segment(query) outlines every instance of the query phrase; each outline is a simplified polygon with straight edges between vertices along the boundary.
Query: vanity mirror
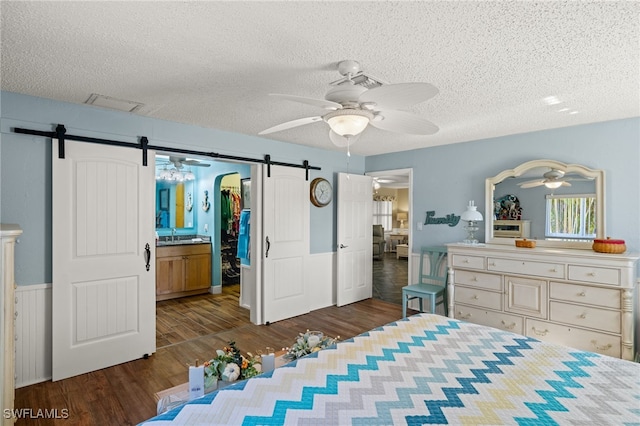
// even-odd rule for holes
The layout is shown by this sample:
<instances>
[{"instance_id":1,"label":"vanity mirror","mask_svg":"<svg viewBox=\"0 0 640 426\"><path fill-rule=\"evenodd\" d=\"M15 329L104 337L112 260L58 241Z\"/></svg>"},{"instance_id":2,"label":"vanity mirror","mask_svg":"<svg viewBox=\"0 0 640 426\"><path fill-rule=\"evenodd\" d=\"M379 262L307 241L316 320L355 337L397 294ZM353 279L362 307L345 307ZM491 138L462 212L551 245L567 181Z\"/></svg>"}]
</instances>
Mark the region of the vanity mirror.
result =
<instances>
[{"instance_id":1,"label":"vanity mirror","mask_svg":"<svg viewBox=\"0 0 640 426\"><path fill-rule=\"evenodd\" d=\"M538 246L590 249L594 238L605 238L605 186L604 171L592 169L579 164L567 164L553 160L533 160L502 172L485 180L485 237L487 243L514 245L514 239L524 237L536 240ZM527 231L528 235L523 234L517 230Z\"/></svg>"},{"instance_id":2,"label":"vanity mirror","mask_svg":"<svg viewBox=\"0 0 640 426\"><path fill-rule=\"evenodd\" d=\"M194 208L195 198L193 181L179 182L170 182L156 181L156 216L155 221L156 225L156 229L188 229L194 227Z\"/></svg>"}]
</instances>

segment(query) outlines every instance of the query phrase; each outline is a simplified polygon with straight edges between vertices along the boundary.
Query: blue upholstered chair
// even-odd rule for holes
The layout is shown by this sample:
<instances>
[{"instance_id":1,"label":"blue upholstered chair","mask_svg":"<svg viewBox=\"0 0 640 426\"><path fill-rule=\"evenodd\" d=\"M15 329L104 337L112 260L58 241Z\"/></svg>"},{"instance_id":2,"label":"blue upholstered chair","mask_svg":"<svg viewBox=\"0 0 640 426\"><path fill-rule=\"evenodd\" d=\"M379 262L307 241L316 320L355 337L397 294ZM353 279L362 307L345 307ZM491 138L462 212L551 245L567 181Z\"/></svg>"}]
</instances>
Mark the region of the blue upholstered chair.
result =
<instances>
[{"instance_id":1,"label":"blue upholstered chair","mask_svg":"<svg viewBox=\"0 0 640 426\"><path fill-rule=\"evenodd\" d=\"M447 282L447 270L446 265L447 247L422 247L420 257L418 277L418 283L402 287L403 318L405 318L407 306L410 300L419 299L419 311L424 313L423 306L423 299L428 298L430 303L430 312L435 314L436 306L442 304L444 308L445 315L448 315L448 307L446 290ZM428 262L428 270L425 272L425 258Z\"/></svg>"}]
</instances>

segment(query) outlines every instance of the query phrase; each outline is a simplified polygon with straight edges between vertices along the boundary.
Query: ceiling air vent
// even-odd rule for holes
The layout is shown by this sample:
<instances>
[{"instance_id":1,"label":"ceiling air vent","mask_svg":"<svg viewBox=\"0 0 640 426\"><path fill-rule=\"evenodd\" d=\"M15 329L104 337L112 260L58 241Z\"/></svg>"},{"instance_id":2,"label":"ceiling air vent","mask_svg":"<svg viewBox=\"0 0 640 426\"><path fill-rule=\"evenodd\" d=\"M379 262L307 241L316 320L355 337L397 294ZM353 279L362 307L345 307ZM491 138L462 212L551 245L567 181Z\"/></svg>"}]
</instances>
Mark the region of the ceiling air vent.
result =
<instances>
[{"instance_id":1,"label":"ceiling air vent","mask_svg":"<svg viewBox=\"0 0 640 426\"><path fill-rule=\"evenodd\" d=\"M370 89L375 88L387 83L373 77L367 75L362 72L358 72L350 77L351 80L355 85L361 86ZM348 81L349 77L345 77L330 83L332 85L339 85Z\"/></svg>"},{"instance_id":2,"label":"ceiling air vent","mask_svg":"<svg viewBox=\"0 0 640 426\"><path fill-rule=\"evenodd\" d=\"M85 103L86 104L92 105L104 108L127 112L134 112L142 108L144 104L137 102L119 99L94 93L89 97Z\"/></svg>"}]
</instances>

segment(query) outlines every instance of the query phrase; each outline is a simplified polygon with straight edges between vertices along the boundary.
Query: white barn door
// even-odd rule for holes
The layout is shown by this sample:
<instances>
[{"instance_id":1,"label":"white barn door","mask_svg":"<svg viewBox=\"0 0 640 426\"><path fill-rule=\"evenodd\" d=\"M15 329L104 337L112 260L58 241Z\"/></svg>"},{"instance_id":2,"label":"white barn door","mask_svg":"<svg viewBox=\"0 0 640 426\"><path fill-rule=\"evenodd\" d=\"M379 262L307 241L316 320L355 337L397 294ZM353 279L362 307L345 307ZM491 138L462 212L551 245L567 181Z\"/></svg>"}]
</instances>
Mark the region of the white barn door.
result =
<instances>
[{"instance_id":1,"label":"white barn door","mask_svg":"<svg viewBox=\"0 0 640 426\"><path fill-rule=\"evenodd\" d=\"M291 167L270 166L270 177L267 176L267 167L263 167L263 204L262 213L263 217L262 244L263 286L262 290L263 312L263 323L273 322L307 313L310 309L305 269L309 254L309 224L310 218L309 183L305 178L305 170Z\"/></svg>"},{"instance_id":2,"label":"white barn door","mask_svg":"<svg viewBox=\"0 0 640 426\"><path fill-rule=\"evenodd\" d=\"M65 145L65 159L58 159L57 143L54 139L52 156L53 194L52 222L53 227L52 342L52 377L54 381L140 358L155 351L155 236L154 232L155 168L155 152L148 151L148 166L142 166L142 152L137 149L67 141ZM145 255L147 244L149 249L149 258Z\"/></svg>"},{"instance_id":3,"label":"white barn door","mask_svg":"<svg viewBox=\"0 0 640 426\"><path fill-rule=\"evenodd\" d=\"M339 173L337 205L338 212L337 255L337 306L342 306L372 297L372 210L373 206L372 191L372 178L367 176Z\"/></svg>"}]
</instances>

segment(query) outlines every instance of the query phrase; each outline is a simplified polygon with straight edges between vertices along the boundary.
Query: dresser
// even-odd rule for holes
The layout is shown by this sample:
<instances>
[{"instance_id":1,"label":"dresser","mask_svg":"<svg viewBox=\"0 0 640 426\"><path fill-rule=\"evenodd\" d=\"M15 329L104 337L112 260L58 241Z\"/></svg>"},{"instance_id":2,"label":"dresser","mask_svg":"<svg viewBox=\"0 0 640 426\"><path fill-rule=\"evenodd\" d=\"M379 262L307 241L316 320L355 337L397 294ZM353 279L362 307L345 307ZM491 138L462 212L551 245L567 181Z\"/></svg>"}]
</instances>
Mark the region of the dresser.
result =
<instances>
[{"instance_id":1,"label":"dresser","mask_svg":"<svg viewBox=\"0 0 640 426\"><path fill-rule=\"evenodd\" d=\"M637 272L638 254L601 254L590 250L545 248L519 248L509 245L491 244L474 246L459 244L447 244L449 274L448 289L449 315L459 319L513 332L538 339L628 360L634 360L634 327L637 320L635 301L637 297Z\"/></svg>"},{"instance_id":2,"label":"dresser","mask_svg":"<svg viewBox=\"0 0 640 426\"><path fill-rule=\"evenodd\" d=\"M18 225L6 224L0 224L0 276L2 280L2 290L0 294L1 303L3 310L2 325L0 329L0 340L4 348L0 353L0 381L1 385L0 398L2 405L2 425L14 424L15 418L6 415L6 410L14 409L15 385L15 303L14 254L15 241L22 232Z\"/></svg>"}]
</instances>

